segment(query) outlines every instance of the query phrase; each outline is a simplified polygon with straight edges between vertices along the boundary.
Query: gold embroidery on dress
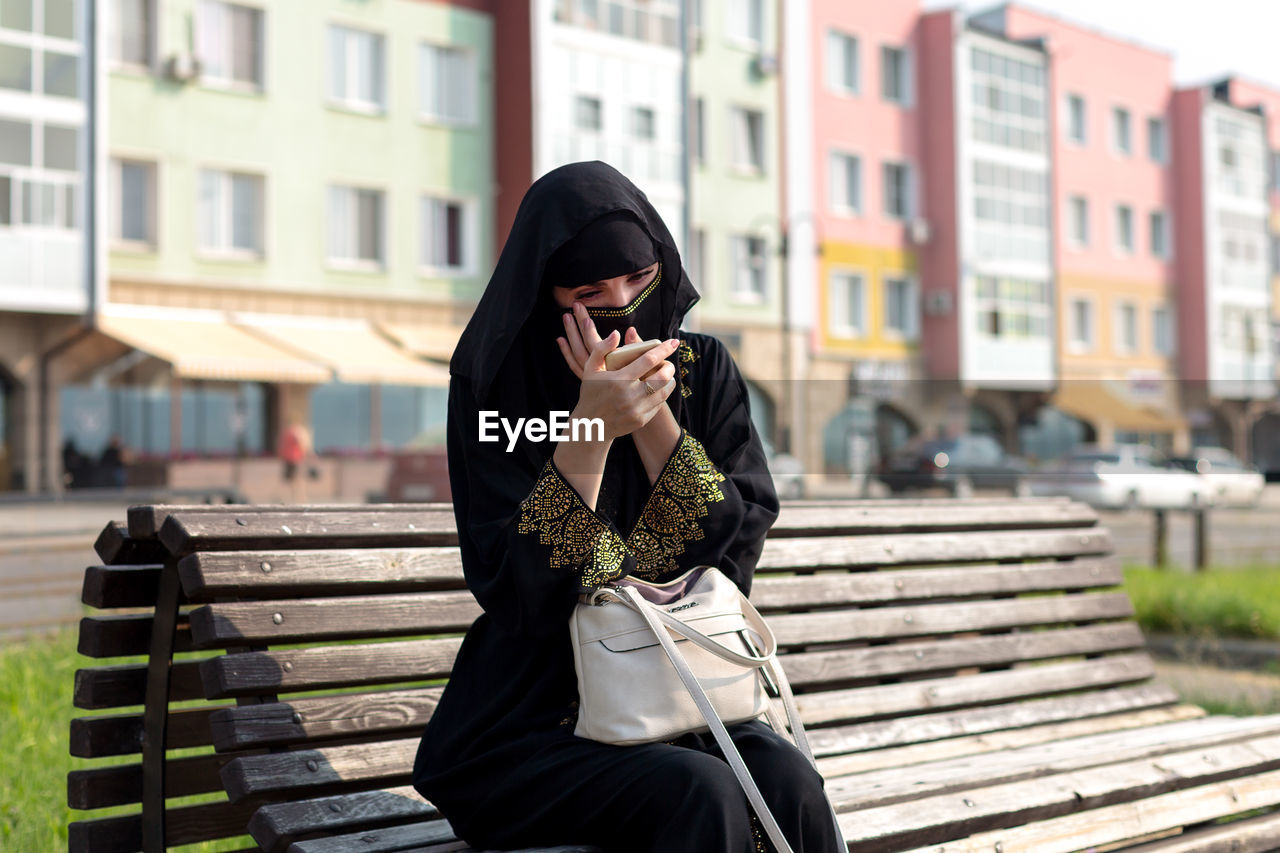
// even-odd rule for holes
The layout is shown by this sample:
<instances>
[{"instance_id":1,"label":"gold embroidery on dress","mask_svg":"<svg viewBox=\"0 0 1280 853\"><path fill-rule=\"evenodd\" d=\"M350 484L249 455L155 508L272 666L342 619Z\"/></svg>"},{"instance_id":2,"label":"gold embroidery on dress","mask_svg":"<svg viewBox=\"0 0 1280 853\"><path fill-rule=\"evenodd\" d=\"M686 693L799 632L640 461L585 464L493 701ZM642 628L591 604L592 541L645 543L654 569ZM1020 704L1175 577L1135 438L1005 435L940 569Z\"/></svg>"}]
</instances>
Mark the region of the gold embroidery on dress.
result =
<instances>
[{"instance_id":1,"label":"gold embroidery on dress","mask_svg":"<svg viewBox=\"0 0 1280 853\"><path fill-rule=\"evenodd\" d=\"M698 354L694 351L688 342L682 339L677 349L681 365L680 369L681 373L681 392L683 397L689 397L692 393L692 389L685 380L689 373L688 363L695 361L699 358Z\"/></svg>"},{"instance_id":2,"label":"gold embroidery on dress","mask_svg":"<svg viewBox=\"0 0 1280 853\"><path fill-rule=\"evenodd\" d=\"M537 533L540 544L551 546L550 565L552 569L570 567L578 569L584 586L596 586L622 576L626 546L616 532L600 520L583 502L573 487L565 482L549 459L534 489L521 504L517 531L522 534Z\"/></svg>"},{"instance_id":3,"label":"gold embroidery on dress","mask_svg":"<svg viewBox=\"0 0 1280 853\"><path fill-rule=\"evenodd\" d=\"M753 812L750 816L751 829L755 845L756 853L773 853L773 849L770 843L767 842L761 825L756 815Z\"/></svg>"},{"instance_id":4,"label":"gold embroidery on dress","mask_svg":"<svg viewBox=\"0 0 1280 853\"><path fill-rule=\"evenodd\" d=\"M701 443L683 429L681 439L654 486L653 491L626 543L636 558L635 575L649 580L677 568L675 557L684 552L686 542L700 540L704 535L698 520L708 514L708 503L724 501L724 494L718 483L725 481L725 475L717 469L708 457Z\"/></svg>"}]
</instances>

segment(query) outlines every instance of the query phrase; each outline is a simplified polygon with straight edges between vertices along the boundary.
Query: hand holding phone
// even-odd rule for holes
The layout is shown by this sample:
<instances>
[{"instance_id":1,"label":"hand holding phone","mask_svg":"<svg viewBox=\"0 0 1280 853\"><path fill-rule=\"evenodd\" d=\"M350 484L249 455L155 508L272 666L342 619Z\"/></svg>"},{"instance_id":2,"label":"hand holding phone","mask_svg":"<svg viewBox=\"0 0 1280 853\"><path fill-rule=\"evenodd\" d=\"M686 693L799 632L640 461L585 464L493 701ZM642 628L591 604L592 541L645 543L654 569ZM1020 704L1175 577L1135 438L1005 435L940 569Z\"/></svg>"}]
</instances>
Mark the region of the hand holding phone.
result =
<instances>
[{"instance_id":1,"label":"hand holding phone","mask_svg":"<svg viewBox=\"0 0 1280 853\"><path fill-rule=\"evenodd\" d=\"M657 338L622 346L610 352L605 355L605 365L607 370L618 370L633 362L637 358L654 347L659 345L663 342Z\"/></svg>"}]
</instances>

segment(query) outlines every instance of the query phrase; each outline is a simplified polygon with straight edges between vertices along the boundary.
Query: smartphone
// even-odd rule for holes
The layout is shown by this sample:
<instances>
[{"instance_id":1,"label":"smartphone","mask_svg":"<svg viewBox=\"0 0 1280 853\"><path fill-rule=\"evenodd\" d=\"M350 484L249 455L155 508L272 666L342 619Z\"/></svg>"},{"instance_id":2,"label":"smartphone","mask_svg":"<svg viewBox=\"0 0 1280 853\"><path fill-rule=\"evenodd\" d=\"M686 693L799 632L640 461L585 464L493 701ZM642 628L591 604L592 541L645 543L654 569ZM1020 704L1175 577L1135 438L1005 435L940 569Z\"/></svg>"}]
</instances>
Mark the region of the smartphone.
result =
<instances>
[{"instance_id":1,"label":"smartphone","mask_svg":"<svg viewBox=\"0 0 1280 853\"><path fill-rule=\"evenodd\" d=\"M606 354L605 359L605 365L608 370L618 370L632 362L641 355L654 347L658 346L663 342L657 338L622 346Z\"/></svg>"}]
</instances>

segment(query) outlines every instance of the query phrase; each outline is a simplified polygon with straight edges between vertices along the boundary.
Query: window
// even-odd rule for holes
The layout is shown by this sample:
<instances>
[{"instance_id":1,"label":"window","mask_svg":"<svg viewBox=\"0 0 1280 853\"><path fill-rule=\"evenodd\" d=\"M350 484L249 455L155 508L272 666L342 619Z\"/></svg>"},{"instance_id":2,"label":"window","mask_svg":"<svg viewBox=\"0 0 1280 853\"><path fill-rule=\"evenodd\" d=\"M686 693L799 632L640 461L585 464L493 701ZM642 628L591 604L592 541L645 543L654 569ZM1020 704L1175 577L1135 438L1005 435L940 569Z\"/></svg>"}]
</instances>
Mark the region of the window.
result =
<instances>
[{"instance_id":1,"label":"window","mask_svg":"<svg viewBox=\"0 0 1280 853\"><path fill-rule=\"evenodd\" d=\"M1085 100L1082 96L1070 93L1067 97L1067 140L1082 145L1087 144L1087 131L1086 108Z\"/></svg>"},{"instance_id":2,"label":"window","mask_svg":"<svg viewBox=\"0 0 1280 853\"><path fill-rule=\"evenodd\" d=\"M727 12L726 33L732 41L751 46L761 46L764 41L764 0L730 0L726 5Z\"/></svg>"},{"instance_id":3,"label":"window","mask_svg":"<svg viewBox=\"0 0 1280 853\"><path fill-rule=\"evenodd\" d=\"M196 24L197 52L202 66L201 79L218 84L260 90L263 85L263 13L261 9L213 0L202 0L197 8Z\"/></svg>"},{"instance_id":4,"label":"window","mask_svg":"<svg viewBox=\"0 0 1280 853\"><path fill-rule=\"evenodd\" d=\"M44 33L49 36L71 40L78 39L77 18L77 0L44 0ZM25 4L25 0L18 4L19 8ZM7 12L3 17L9 17ZM0 27L4 24L0 20Z\"/></svg>"},{"instance_id":5,"label":"window","mask_svg":"<svg viewBox=\"0 0 1280 853\"><path fill-rule=\"evenodd\" d=\"M1049 318L1048 285L1045 281L989 276L977 276L975 307L979 332L993 338L1024 339L1030 338L1047 339L1049 335Z\"/></svg>"},{"instance_id":6,"label":"window","mask_svg":"<svg viewBox=\"0 0 1280 853\"><path fill-rule=\"evenodd\" d=\"M1135 237L1134 233L1133 212L1131 207L1127 205L1117 205L1115 211L1115 220L1116 230L1115 235L1117 250L1127 254L1133 253Z\"/></svg>"},{"instance_id":7,"label":"window","mask_svg":"<svg viewBox=\"0 0 1280 853\"><path fill-rule=\"evenodd\" d=\"M1168 218L1166 213L1161 210L1150 211L1149 218L1150 244L1152 256L1163 259L1168 257L1170 244L1169 239Z\"/></svg>"},{"instance_id":8,"label":"window","mask_svg":"<svg viewBox=\"0 0 1280 853\"><path fill-rule=\"evenodd\" d=\"M705 164L705 102L703 98L699 97L693 100L690 118L690 146L694 161L699 164Z\"/></svg>"},{"instance_id":9,"label":"window","mask_svg":"<svg viewBox=\"0 0 1280 853\"><path fill-rule=\"evenodd\" d=\"M29 48L0 43L0 89L10 89L25 92L32 92L34 83L33 51Z\"/></svg>"},{"instance_id":10,"label":"window","mask_svg":"<svg viewBox=\"0 0 1280 853\"><path fill-rule=\"evenodd\" d=\"M1093 304L1091 300L1083 298L1073 298L1071 302L1069 318L1070 326L1068 331L1071 348L1077 351L1088 351L1094 348L1094 333Z\"/></svg>"},{"instance_id":11,"label":"window","mask_svg":"<svg viewBox=\"0 0 1280 853\"><path fill-rule=\"evenodd\" d=\"M450 123L468 124L475 121L474 106L476 98L477 75L473 53L469 49L433 44L420 44L419 49L419 113L429 119Z\"/></svg>"},{"instance_id":12,"label":"window","mask_svg":"<svg viewBox=\"0 0 1280 853\"><path fill-rule=\"evenodd\" d=\"M884 277L884 297L885 301L884 330L891 335L910 340L917 339L919 331L919 307L918 290L914 281L901 277Z\"/></svg>"},{"instance_id":13,"label":"window","mask_svg":"<svg viewBox=\"0 0 1280 853\"><path fill-rule=\"evenodd\" d=\"M765 243L762 238L751 236L734 236L731 247L733 262L733 296L737 301L760 302L764 301L766 286L766 268Z\"/></svg>"},{"instance_id":14,"label":"window","mask_svg":"<svg viewBox=\"0 0 1280 853\"><path fill-rule=\"evenodd\" d=\"M79 97L79 56L58 53L45 49L43 53L43 90L44 94L74 99Z\"/></svg>"},{"instance_id":15,"label":"window","mask_svg":"<svg viewBox=\"0 0 1280 853\"><path fill-rule=\"evenodd\" d=\"M345 107L363 111L382 111L385 106L384 65L383 61L384 37L378 34L331 24L329 43L330 56L329 60L330 96L331 100Z\"/></svg>"},{"instance_id":16,"label":"window","mask_svg":"<svg viewBox=\"0 0 1280 853\"><path fill-rule=\"evenodd\" d=\"M1136 352L1138 343L1137 314L1137 307L1132 302L1119 302L1116 308L1116 321L1114 346L1118 354L1132 354Z\"/></svg>"},{"instance_id":17,"label":"window","mask_svg":"<svg viewBox=\"0 0 1280 853\"><path fill-rule=\"evenodd\" d=\"M972 117L968 131L972 139L983 144L1003 147L1044 155L1049 127L1046 105L1047 95L1043 66L976 47L971 52L972 79L970 91L964 94L970 102Z\"/></svg>"},{"instance_id":18,"label":"window","mask_svg":"<svg viewBox=\"0 0 1280 853\"><path fill-rule=\"evenodd\" d=\"M1269 174L1271 190L1274 192L1280 192L1280 150L1269 151L1268 159L1270 168Z\"/></svg>"},{"instance_id":19,"label":"window","mask_svg":"<svg viewBox=\"0 0 1280 853\"><path fill-rule=\"evenodd\" d=\"M1163 164L1167 162L1168 152L1168 144L1165 121L1161 118L1152 117L1147 120L1148 157L1154 162Z\"/></svg>"},{"instance_id":20,"label":"window","mask_svg":"<svg viewBox=\"0 0 1280 853\"><path fill-rule=\"evenodd\" d=\"M329 191L329 260L364 265L382 265L384 257L384 193L379 190L339 186L330 186Z\"/></svg>"},{"instance_id":21,"label":"window","mask_svg":"<svg viewBox=\"0 0 1280 853\"><path fill-rule=\"evenodd\" d=\"M111 166L112 203L111 237L115 242L150 248L155 246L156 239L155 231L156 169L155 164L137 160L115 159Z\"/></svg>"},{"instance_id":22,"label":"window","mask_svg":"<svg viewBox=\"0 0 1280 853\"><path fill-rule=\"evenodd\" d=\"M108 35L108 47L110 58L114 63L134 66L151 67L153 60L154 25L154 9L153 0L116 0L108 5L110 12Z\"/></svg>"},{"instance_id":23,"label":"window","mask_svg":"<svg viewBox=\"0 0 1280 853\"><path fill-rule=\"evenodd\" d=\"M1152 323L1153 345L1155 350L1159 355L1168 356L1173 355L1173 338L1172 317L1170 309L1166 306L1156 306L1152 311Z\"/></svg>"},{"instance_id":24,"label":"window","mask_svg":"<svg viewBox=\"0 0 1280 853\"><path fill-rule=\"evenodd\" d=\"M43 135L43 164L46 169L54 169L75 172L78 166L79 128L67 127L45 123Z\"/></svg>"},{"instance_id":25,"label":"window","mask_svg":"<svg viewBox=\"0 0 1280 853\"><path fill-rule=\"evenodd\" d=\"M263 251L264 194L264 180L262 176L209 169L202 169L199 178L198 223L199 247L212 252L261 255Z\"/></svg>"},{"instance_id":26,"label":"window","mask_svg":"<svg viewBox=\"0 0 1280 853\"><path fill-rule=\"evenodd\" d=\"M858 94L860 89L859 58L859 44L857 38L851 35L834 31L828 31L826 42L826 79L828 88L834 92L849 95Z\"/></svg>"},{"instance_id":27,"label":"window","mask_svg":"<svg viewBox=\"0 0 1280 853\"><path fill-rule=\"evenodd\" d=\"M654 109L648 107L635 107L632 111L632 134L637 140L652 141L656 138L656 122Z\"/></svg>"},{"instance_id":28,"label":"window","mask_svg":"<svg viewBox=\"0 0 1280 853\"><path fill-rule=\"evenodd\" d=\"M1128 155L1132 153L1132 147L1130 113L1127 109L1116 107L1112 111L1112 141L1114 150L1118 153Z\"/></svg>"},{"instance_id":29,"label":"window","mask_svg":"<svg viewBox=\"0 0 1280 853\"><path fill-rule=\"evenodd\" d=\"M690 232L690 243L687 255L687 269L693 279L694 284L702 294L706 297L709 284L706 265L706 231L702 228L693 228Z\"/></svg>"},{"instance_id":30,"label":"window","mask_svg":"<svg viewBox=\"0 0 1280 853\"><path fill-rule=\"evenodd\" d=\"M1068 201L1068 236L1071 243L1080 248L1089 246L1089 207L1087 198L1080 196L1069 196Z\"/></svg>"},{"instance_id":31,"label":"window","mask_svg":"<svg viewBox=\"0 0 1280 853\"><path fill-rule=\"evenodd\" d=\"M850 154L834 152L829 157L830 181L830 207L834 212L848 215L862 212L862 165L860 157Z\"/></svg>"},{"instance_id":32,"label":"window","mask_svg":"<svg viewBox=\"0 0 1280 853\"><path fill-rule=\"evenodd\" d=\"M467 206L461 201L424 196L421 200L421 265L436 270L455 272L462 272L470 266L468 261L469 247Z\"/></svg>"},{"instance_id":33,"label":"window","mask_svg":"<svg viewBox=\"0 0 1280 853\"><path fill-rule=\"evenodd\" d=\"M29 32L33 31L33 19L32 0L0 0L0 28Z\"/></svg>"},{"instance_id":34,"label":"window","mask_svg":"<svg viewBox=\"0 0 1280 853\"><path fill-rule=\"evenodd\" d=\"M22 166L33 165L32 126L29 122L9 119L0 119L0 163L5 163Z\"/></svg>"},{"instance_id":35,"label":"window","mask_svg":"<svg viewBox=\"0 0 1280 853\"><path fill-rule=\"evenodd\" d=\"M905 164L885 162L883 166L883 185L884 215L892 219L907 220L912 216L910 167Z\"/></svg>"},{"instance_id":36,"label":"window","mask_svg":"<svg viewBox=\"0 0 1280 853\"><path fill-rule=\"evenodd\" d=\"M578 129L599 132L602 127L602 106L600 98L582 95L578 95L575 102L575 125Z\"/></svg>"},{"instance_id":37,"label":"window","mask_svg":"<svg viewBox=\"0 0 1280 853\"><path fill-rule=\"evenodd\" d=\"M884 100L907 106L911 104L911 81L909 55L904 49L887 46L881 46L881 93Z\"/></svg>"},{"instance_id":38,"label":"window","mask_svg":"<svg viewBox=\"0 0 1280 853\"><path fill-rule=\"evenodd\" d=\"M867 334L865 299L866 295L864 277L857 273L832 271L828 280L829 311L828 326L832 335L843 337L861 337Z\"/></svg>"},{"instance_id":39,"label":"window","mask_svg":"<svg viewBox=\"0 0 1280 853\"><path fill-rule=\"evenodd\" d=\"M731 109L731 123L733 134L732 162L738 169L758 173L764 172L764 123L763 114L758 111L735 107Z\"/></svg>"},{"instance_id":40,"label":"window","mask_svg":"<svg viewBox=\"0 0 1280 853\"><path fill-rule=\"evenodd\" d=\"M12 178L6 174L0 174L0 227L9 227L14 224L15 218L13 211L14 187Z\"/></svg>"}]
</instances>

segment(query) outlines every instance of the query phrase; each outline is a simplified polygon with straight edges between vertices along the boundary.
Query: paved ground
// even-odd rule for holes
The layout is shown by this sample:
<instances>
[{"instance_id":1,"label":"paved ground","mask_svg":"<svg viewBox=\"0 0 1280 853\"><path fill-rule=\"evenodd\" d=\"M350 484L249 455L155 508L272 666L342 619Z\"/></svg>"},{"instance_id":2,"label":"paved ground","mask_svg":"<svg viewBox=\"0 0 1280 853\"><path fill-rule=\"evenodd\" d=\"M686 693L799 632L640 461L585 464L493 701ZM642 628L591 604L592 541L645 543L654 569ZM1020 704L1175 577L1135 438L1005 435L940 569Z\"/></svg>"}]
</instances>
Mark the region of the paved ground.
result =
<instances>
[{"instance_id":1,"label":"paved ground","mask_svg":"<svg viewBox=\"0 0 1280 853\"><path fill-rule=\"evenodd\" d=\"M1228 670L1182 663L1158 661L1156 667L1158 678L1176 690L1182 699L1193 704L1211 703L1228 706L1251 713L1280 714L1280 676L1237 670Z\"/></svg>"}]
</instances>

